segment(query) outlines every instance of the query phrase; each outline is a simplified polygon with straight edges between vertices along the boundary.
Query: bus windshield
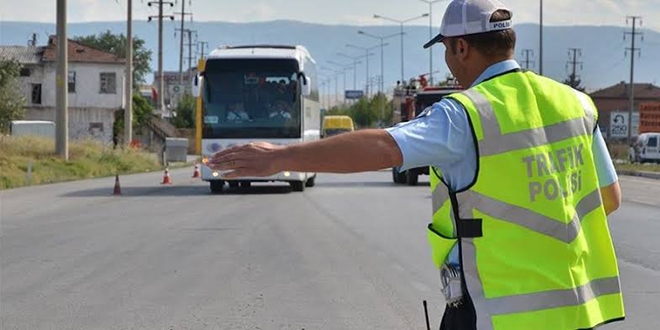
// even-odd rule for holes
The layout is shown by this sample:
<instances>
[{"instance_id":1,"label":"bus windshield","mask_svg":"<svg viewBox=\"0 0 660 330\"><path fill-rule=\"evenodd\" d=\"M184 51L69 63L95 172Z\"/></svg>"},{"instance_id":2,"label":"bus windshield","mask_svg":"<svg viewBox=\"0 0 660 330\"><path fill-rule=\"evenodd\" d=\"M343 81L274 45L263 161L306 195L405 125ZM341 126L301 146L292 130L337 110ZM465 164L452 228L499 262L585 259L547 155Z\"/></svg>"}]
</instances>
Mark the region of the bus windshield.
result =
<instances>
[{"instance_id":1,"label":"bus windshield","mask_svg":"<svg viewBox=\"0 0 660 330\"><path fill-rule=\"evenodd\" d=\"M203 138L301 138L301 110L297 77L299 72L297 60L290 59L210 59L206 65L203 98Z\"/></svg>"}]
</instances>

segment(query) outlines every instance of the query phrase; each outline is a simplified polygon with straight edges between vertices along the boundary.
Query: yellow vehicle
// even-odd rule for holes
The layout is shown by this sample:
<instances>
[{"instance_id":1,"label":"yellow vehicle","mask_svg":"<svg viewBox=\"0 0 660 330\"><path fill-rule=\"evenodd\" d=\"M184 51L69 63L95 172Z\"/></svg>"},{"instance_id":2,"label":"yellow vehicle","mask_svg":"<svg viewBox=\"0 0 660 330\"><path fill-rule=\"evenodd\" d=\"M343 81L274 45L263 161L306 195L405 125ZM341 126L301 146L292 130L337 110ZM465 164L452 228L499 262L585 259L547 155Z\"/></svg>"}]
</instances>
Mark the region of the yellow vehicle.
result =
<instances>
[{"instance_id":1,"label":"yellow vehicle","mask_svg":"<svg viewBox=\"0 0 660 330\"><path fill-rule=\"evenodd\" d=\"M351 117L347 116L342 116L339 115L335 116L325 116L322 125L321 138L324 138L343 133L350 132L355 130L353 121Z\"/></svg>"}]
</instances>

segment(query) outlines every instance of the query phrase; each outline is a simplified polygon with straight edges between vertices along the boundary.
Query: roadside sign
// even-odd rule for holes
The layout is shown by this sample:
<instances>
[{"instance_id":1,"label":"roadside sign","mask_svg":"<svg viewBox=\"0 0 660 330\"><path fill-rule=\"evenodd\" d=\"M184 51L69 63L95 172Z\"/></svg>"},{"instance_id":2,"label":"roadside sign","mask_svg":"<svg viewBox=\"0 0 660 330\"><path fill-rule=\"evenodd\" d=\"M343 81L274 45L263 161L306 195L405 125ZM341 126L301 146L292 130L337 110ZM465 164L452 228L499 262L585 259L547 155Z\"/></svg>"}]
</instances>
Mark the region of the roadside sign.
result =
<instances>
[{"instance_id":1,"label":"roadside sign","mask_svg":"<svg viewBox=\"0 0 660 330\"><path fill-rule=\"evenodd\" d=\"M610 114L610 138L628 138L629 115L628 111L612 111ZM633 113L632 130L632 136L637 136L639 129L639 115L638 111Z\"/></svg>"},{"instance_id":2,"label":"roadside sign","mask_svg":"<svg viewBox=\"0 0 660 330\"><path fill-rule=\"evenodd\" d=\"M660 132L660 102L645 102L640 105L640 126L639 131L640 133L655 132Z\"/></svg>"},{"instance_id":3,"label":"roadside sign","mask_svg":"<svg viewBox=\"0 0 660 330\"><path fill-rule=\"evenodd\" d=\"M360 90L346 90L345 93L345 99L359 99L363 97L364 97L364 91Z\"/></svg>"}]
</instances>

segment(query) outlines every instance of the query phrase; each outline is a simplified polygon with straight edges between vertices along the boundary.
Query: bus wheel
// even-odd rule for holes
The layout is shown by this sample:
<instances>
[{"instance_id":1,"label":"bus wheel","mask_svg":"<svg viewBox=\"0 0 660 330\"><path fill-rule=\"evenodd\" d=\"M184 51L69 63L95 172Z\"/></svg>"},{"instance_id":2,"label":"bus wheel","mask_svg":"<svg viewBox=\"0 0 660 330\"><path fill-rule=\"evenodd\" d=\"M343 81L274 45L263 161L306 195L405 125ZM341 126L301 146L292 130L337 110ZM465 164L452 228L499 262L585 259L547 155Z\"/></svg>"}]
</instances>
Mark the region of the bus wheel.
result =
<instances>
[{"instance_id":1,"label":"bus wheel","mask_svg":"<svg viewBox=\"0 0 660 330\"><path fill-rule=\"evenodd\" d=\"M244 188L248 188L251 187L251 182L249 181L243 181L245 182L240 182L240 187Z\"/></svg>"},{"instance_id":2,"label":"bus wheel","mask_svg":"<svg viewBox=\"0 0 660 330\"><path fill-rule=\"evenodd\" d=\"M221 193L223 189L224 183L224 181L216 180L212 180L214 181L210 181L210 189L212 193Z\"/></svg>"},{"instance_id":3,"label":"bus wheel","mask_svg":"<svg viewBox=\"0 0 660 330\"><path fill-rule=\"evenodd\" d=\"M239 182L233 181L229 181L228 183L230 188L235 189L233 188L238 188L239 186Z\"/></svg>"},{"instance_id":4,"label":"bus wheel","mask_svg":"<svg viewBox=\"0 0 660 330\"><path fill-rule=\"evenodd\" d=\"M293 191L298 192L303 192L305 189L305 182L303 181L293 181L295 182L290 182L291 187Z\"/></svg>"}]
</instances>

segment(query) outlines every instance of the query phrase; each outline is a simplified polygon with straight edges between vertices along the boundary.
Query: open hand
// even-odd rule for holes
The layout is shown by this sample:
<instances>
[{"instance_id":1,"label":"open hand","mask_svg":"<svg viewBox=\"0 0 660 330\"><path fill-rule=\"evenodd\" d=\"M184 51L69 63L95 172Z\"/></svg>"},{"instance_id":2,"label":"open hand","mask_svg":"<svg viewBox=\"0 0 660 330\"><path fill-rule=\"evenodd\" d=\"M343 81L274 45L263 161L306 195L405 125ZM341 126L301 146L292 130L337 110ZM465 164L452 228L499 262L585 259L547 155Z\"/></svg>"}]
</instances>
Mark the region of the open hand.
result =
<instances>
[{"instance_id":1,"label":"open hand","mask_svg":"<svg viewBox=\"0 0 660 330\"><path fill-rule=\"evenodd\" d=\"M279 151L281 151L286 147L278 146L264 142L256 142L223 150L213 155L209 161L208 166L213 169L219 171L233 171L223 175L222 178L233 179L243 177L265 177L273 175L284 170L281 168L282 160Z\"/></svg>"}]
</instances>

